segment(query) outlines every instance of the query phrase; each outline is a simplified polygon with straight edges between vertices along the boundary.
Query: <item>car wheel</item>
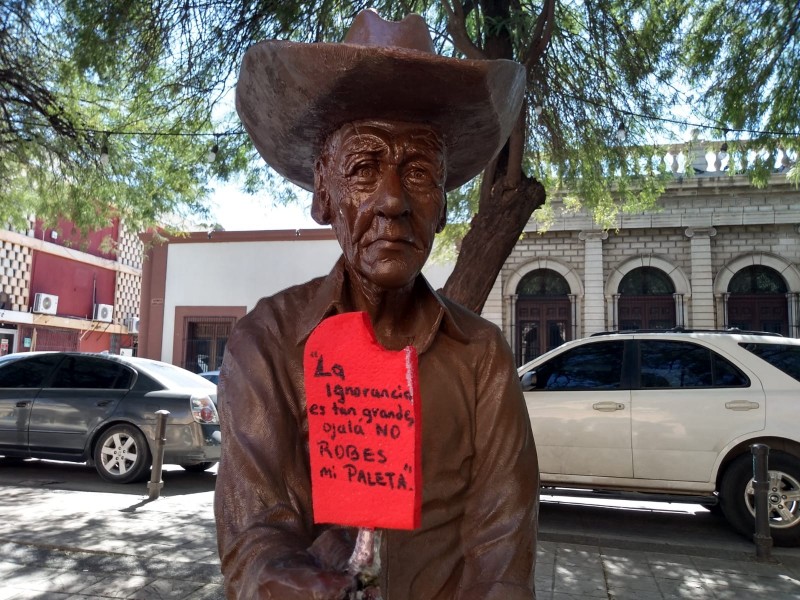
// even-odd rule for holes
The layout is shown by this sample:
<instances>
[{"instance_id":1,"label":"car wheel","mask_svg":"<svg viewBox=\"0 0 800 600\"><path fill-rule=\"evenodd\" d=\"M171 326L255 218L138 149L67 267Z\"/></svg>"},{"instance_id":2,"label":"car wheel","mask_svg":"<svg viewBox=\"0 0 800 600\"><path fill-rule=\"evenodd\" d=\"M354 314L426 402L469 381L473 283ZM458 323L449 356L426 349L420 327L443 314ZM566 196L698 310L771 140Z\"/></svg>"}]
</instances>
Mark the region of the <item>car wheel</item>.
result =
<instances>
[{"instance_id":1,"label":"car wheel","mask_svg":"<svg viewBox=\"0 0 800 600\"><path fill-rule=\"evenodd\" d=\"M770 534L776 546L800 546L800 459L781 452L775 452L769 456L769 478L770 484L768 495ZM736 459L727 470L723 478L720 493L720 502L723 513L731 525L744 536L752 537L755 531L755 499L753 485L753 463L751 455L745 455Z\"/></svg>"},{"instance_id":2,"label":"car wheel","mask_svg":"<svg viewBox=\"0 0 800 600\"><path fill-rule=\"evenodd\" d=\"M211 462L204 462L193 464L181 464L181 469L182 468L188 472L199 473L207 470L211 468L217 464L215 460Z\"/></svg>"},{"instance_id":3,"label":"car wheel","mask_svg":"<svg viewBox=\"0 0 800 600\"><path fill-rule=\"evenodd\" d=\"M151 458L149 447L143 433L135 427L128 425L116 425L103 432L98 439L94 451L95 467L102 478L113 483L130 483L145 479L150 468Z\"/></svg>"}]
</instances>

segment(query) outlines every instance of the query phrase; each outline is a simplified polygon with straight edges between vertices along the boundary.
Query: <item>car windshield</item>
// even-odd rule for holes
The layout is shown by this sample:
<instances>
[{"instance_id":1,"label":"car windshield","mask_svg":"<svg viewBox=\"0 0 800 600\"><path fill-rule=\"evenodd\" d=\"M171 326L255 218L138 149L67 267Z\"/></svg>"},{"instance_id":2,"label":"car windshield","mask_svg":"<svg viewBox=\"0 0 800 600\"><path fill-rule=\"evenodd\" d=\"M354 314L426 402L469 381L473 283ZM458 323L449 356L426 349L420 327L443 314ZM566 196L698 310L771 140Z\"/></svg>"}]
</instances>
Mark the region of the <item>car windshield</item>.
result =
<instances>
[{"instance_id":1,"label":"car windshield","mask_svg":"<svg viewBox=\"0 0 800 600\"><path fill-rule=\"evenodd\" d=\"M744 343L740 345L744 348L800 382L800 346L796 345L782 344Z\"/></svg>"},{"instance_id":2,"label":"car windshield","mask_svg":"<svg viewBox=\"0 0 800 600\"><path fill-rule=\"evenodd\" d=\"M185 388L202 388L212 390L216 390L216 385L194 373L182 368L166 363L137 358L128 360L137 368L155 379L168 388L180 387Z\"/></svg>"}]
</instances>

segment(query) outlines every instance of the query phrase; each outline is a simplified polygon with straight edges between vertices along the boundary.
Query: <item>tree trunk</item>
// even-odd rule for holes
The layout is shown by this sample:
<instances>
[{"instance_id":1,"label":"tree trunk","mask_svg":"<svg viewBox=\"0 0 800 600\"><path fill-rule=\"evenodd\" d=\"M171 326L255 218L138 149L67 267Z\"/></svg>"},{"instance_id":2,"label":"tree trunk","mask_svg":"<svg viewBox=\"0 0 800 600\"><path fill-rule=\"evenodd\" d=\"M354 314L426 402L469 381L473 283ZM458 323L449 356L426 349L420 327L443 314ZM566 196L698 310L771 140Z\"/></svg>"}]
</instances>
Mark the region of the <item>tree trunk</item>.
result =
<instances>
[{"instance_id":1,"label":"tree trunk","mask_svg":"<svg viewBox=\"0 0 800 600\"><path fill-rule=\"evenodd\" d=\"M454 270L443 289L445 295L478 314L481 312L500 271L522 233L533 211L544 203L546 195L543 185L523 172L523 157L528 130L526 120L527 108L523 106L518 121L503 149L484 171L478 211L473 218L468 233L463 239ZM474 5L464 5L458 0L453 3L448 28L458 48L468 57L479 51L487 59L515 59L511 31L507 26L487 28L482 50L469 41L469 33L465 25L465 15ZM523 56L516 57L527 69L530 76L530 66L537 62L548 47L552 31L555 0L545 0L530 41L530 46ZM478 0L487 22L508 25L511 21L511 4L509 0Z\"/></svg>"},{"instance_id":2,"label":"tree trunk","mask_svg":"<svg viewBox=\"0 0 800 600\"><path fill-rule=\"evenodd\" d=\"M479 314L503 265L520 237L533 211L545 202L545 189L540 182L523 174L515 188L507 190L504 184L507 170L496 169L486 203L482 200L480 209L472 220L470 229L463 240L454 270L442 290L446 296ZM485 180L483 186L490 185Z\"/></svg>"}]
</instances>

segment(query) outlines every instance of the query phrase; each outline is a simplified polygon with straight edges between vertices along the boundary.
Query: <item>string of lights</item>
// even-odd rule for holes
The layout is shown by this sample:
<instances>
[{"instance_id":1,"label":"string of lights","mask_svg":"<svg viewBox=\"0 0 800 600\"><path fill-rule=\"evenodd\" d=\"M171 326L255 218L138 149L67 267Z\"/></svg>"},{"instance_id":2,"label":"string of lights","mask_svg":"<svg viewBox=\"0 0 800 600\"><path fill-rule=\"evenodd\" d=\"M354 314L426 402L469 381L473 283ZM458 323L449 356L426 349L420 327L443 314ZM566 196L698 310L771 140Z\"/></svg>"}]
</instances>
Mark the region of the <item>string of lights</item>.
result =
<instances>
[{"instance_id":1,"label":"string of lights","mask_svg":"<svg viewBox=\"0 0 800 600\"><path fill-rule=\"evenodd\" d=\"M694 122L686 120L644 114L626 109L618 109L592 100L571 95L565 94L566 96L624 116L648 121L668 123L686 128L703 129L721 132L725 136L732 134L746 134L759 137L765 136L791 138L800 137L800 132L779 131L744 128L738 128ZM247 135L243 128L230 129L222 132L203 132L143 131L113 130L86 128L75 128L76 131L108 136L150 136L154 137L165 136L200 137L206 137L218 139L225 137ZM625 139L628 130L621 119L615 134L620 141ZM545 109L541 104L537 104L534 109L535 114L540 117Z\"/></svg>"},{"instance_id":2,"label":"string of lights","mask_svg":"<svg viewBox=\"0 0 800 600\"><path fill-rule=\"evenodd\" d=\"M214 143L206 155L207 162L211 163L215 161L219 153L219 139L223 137L237 136L246 134L243 128L231 129L220 132L199 132L151 131L113 130L86 128L75 128L75 131L105 136L101 147L99 160L103 166L107 166L110 160L109 153L109 137L115 136L166 137L164 136L181 137L203 137L214 138Z\"/></svg>"},{"instance_id":3,"label":"string of lights","mask_svg":"<svg viewBox=\"0 0 800 600\"><path fill-rule=\"evenodd\" d=\"M629 110L612 107L601 102L567 93L562 93L565 97L592 105L620 115L644 120L674 124L685 128L704 129L721 132L725 137L729 134L746 134L759 137L767 136L774 137L795 138L800 137L800 132L777 131L742 128L736 128L720 125L693 122L679 119L644 114ZM616 133L619 140L623 141L627 133L624 123L621 121ZM542 115L543 108L540 104L535 107L536 116Z\"/></svg>"},{"instance_id":4,"label":"string of lights","mask_svg":"<svg viewBox=\"0 0 800 600\"><path fill-rule=\"evenodd\" d=\"M720 132L726 140L729 134L762 137L800 138L800 133L796 132L765 130L746 128L737 128L691 121L663 116L648 115L627 109L613 107L598 101L563 92L565 97L597 107L618 115L619 123L615 132L615 136L619 142L624 142L628 133L624 118L666 123L696 130L707 130ZM205 137L214 139L214 143L206 155L206 160L210 163L217 159L219 152L219 142L221 138L247 135L242 127L216 132L155 131L137 130L115 130L84 127L77 127L73 129L77 132L104 136L99 159L103 166L109 164L109 139L113 136L169 137ZM534 106L534 111L537 117L541 117L545 107L539 103Z\"/></svg>"}]
</instances>

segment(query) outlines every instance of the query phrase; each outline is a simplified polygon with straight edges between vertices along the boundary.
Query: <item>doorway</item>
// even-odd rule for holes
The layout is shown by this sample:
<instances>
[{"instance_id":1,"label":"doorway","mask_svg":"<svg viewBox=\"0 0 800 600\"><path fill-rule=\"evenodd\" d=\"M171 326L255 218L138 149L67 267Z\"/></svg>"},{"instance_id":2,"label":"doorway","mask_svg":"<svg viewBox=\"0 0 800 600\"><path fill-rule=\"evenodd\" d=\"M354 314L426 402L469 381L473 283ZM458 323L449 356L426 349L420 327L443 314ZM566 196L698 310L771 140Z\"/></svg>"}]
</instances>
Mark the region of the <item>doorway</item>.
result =
<instances>
[{"instance_id":1,"label":"doorway","mask_svg":"<svg viewBox=\"0 0 800 600\"><path fill-rule=\"evenodd\" d=\"M515 348L518 367L569 340L571 328L571 303L569 299L569 284L563 276L550 269L538 269L527 274L520 282L516 289L517 297L515 311Z\"/></svg>"}]
</instances>

